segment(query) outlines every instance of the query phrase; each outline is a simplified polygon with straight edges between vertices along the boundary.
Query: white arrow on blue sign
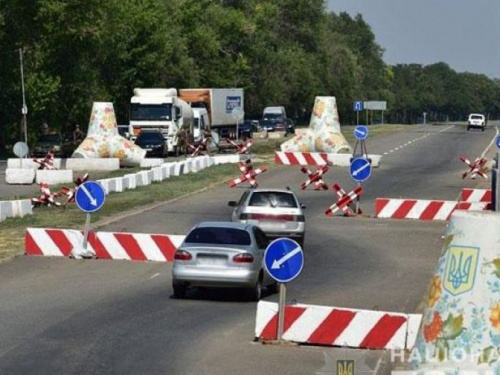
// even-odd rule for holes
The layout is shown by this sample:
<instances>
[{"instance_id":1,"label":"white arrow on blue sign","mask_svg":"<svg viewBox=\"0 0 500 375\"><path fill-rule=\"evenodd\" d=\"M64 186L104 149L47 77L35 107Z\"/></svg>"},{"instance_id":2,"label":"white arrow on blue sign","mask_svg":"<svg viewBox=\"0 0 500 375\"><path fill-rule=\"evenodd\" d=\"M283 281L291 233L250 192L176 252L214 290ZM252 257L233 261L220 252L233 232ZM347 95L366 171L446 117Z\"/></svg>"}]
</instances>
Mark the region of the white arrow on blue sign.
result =
<instances>
[{"instance_id":1,"label":"white arrow on blue sign","mask_svg":"<svg viewBox=\"0 0 500 375\"><path fill-rule=\"evenodd\" d=\"M287 238L279 238L270 243L265 252L264 257L264 264L267 271L275 281L285 283L291 281L299 275L303 267L304 261L304 256L301 246L296 242Z\"/></svg>"},{"instance_id":2,"label":"white arrow on blue sign","mask_svg":"<svg viewBox=\"0 0 500 375\"><path fill-rule=\"evenodd\" d=\"M363 101L354 101L353 104L353 109L356 113L357 112L363 111Z\"/></svg>"},{"instance_id":3,"label":"white arrow on blue sign","mask_svg":"<svg viewBox=\"0 0 500 375\"><path fill-rule=\"evenodd\" d=\"M369 160L363 157L358 157L351 162L350 168L350 172L351 176L355 181L360 182L366 181L370 177L371 173L371 164Z\"/></svg>"},{"instance_id":4,"label":"white arrow on blue sign","mask_svg":"<svg viewBox=\"0 0 500 375\"><path fill-rule=\"evenodd\" d=\"M105 199L105 191L101 184L97 182L93 181L87 181L78 186L75 195L75 201L77 206L83 211L87 213L94 212L98 210L103 206Z\"/></svg>"},{"instance_id":5,"label":"white arrow on blue sign","mask_svg":"<svg viewBox=\"0 0 500 375\"><path fill-rule=\"evenodd\" d=\"M367 139L369 131L368 130L367 126L363 125L357 125L354 131L354 135L356 139L360 140L364 140Z\"/></svg>"}]
</instances>

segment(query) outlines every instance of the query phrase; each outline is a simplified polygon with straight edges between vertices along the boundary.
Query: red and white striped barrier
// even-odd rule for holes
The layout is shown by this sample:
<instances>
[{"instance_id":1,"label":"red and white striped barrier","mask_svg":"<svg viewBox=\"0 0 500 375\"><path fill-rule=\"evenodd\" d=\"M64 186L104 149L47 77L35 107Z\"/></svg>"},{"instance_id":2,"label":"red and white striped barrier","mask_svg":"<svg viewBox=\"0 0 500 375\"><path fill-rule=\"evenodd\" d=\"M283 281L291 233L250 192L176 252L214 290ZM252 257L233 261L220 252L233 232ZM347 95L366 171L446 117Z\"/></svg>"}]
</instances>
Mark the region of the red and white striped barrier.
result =
<instances>
[{"instance_id":1,"label":"red and white striped barrier","mask_svg":"<svg viewBox=\"0 0 500 375\"><path fill-rule=\"evenodd\" d=\"M462 202L452 201L432 200L400 199L377 198L375 202L375 217L380 218L405 219L430 220L448 220L454 210L469 210L480 211L489 209L489 203L485 202Z\"/></svg>"},{"instance_id":2,"label":"red and white striped barrier","mask_svg":"<svg viewBox=\"0 0 500 375\"><path fill-rule=\"evenodd\" d=\"M490 202L491 204L492 198L492 193L491 189L481 189L463 188L461 191L461 200L465 202Z\"/></svg>"},{"instance_id":3,"label":"red and white striped barrier","mask_svg":"<svg viewBox=\"0 0 500 375\"><path fill-rule=\"evenodd\" d=\"M242 154L246 154L253 145L254 144L254 140L253 139L249 139L245 144L235 142L229 138L226 138L226 141L232 145L237 148L237 154L242 155Z\"/></svg>"},{"instance_id":4,"label":"red and white striped barrier","mask_svg":"<svg viewBox=\"0 0 500 375\"><path fill-rule=\"evenodd\" d=\"M285 152L275 152L275 163L279 164L290 165L328 165L328 153L317 153Z\"/></svg>"},{"instance_id":5,"label":"red and white striped barrier","mask_svg":"<svg viewBox=\"0 0 500 375\"><path fill-rule=\"evenodd\" d=\"M88 239L88 249L95 252L97 258L104 259L169 262L173 260L174 253L182 242L185 236L181 235L148 234L138 233L101 232L90 232ZM25 236L25 254L29 255L69 257L73 249L83 246L83 235L81 231L64 229L36 228L27 228Z\"/></svg>"},{"instance_id":6,"label":"red and white striped barrier","mask_svg":"<svg viewBox=\"0 0 500 375\"><path fill-rule=\"evenodd\" d=\"M411 349L415 342L422 316L418 314L407 314L376 311L298 304L285 306L283 340L299 343L373 349ZM277 340L278 310L278 303L259 301L257 309L255 337L263 341Z\"/></svg>"},{"instance_id":7,"label":"red and white striped barrier","mask_svg":"<svg viewBox=\"0 0 500 375\"><path fill-rule=\"evenodd\" d=\"M314 183L314 190L318 190L322 189L327 190L328 188L327 184L323 181L322 177L329 169L327 165L324 165L317 168L315 172L311 171L305 167L302 167L301 170L303 173L307 174L309 178L301 184L301 189L304 190L312 183Z\"/></svg>"},{"instance_id":8,"label":"red and white striped barrier","mask_svg":"<svg viewBox=\"0 0 500 375\"><path fill-rule=\"evenodd\" d=\"M262 166L254 170L251 160L247 159L244 163L239 161L238 167L243 174L237 178L230 181L228 186L233 187L244 182L247 182L254 188L258 187L258 183L255 179L256 176L266 171L267 171L266 166Z\"/></svg>"},{"instance_id":9,"label":"red and white striped barrier","mask_svg":"<svg viewBox=\"0 0 500 375\"><path fill-rule=\"evenodd\" d=\"M331 216L341 208L346 216L350 216L351 214L348 207L354 200L360 196L363 192L362 186L357 186L352 192L346 193L337 183L333 187L336 191L339 198L337 202L329 207L325 212L326 215Z\"/></svg>"}]
</instances>

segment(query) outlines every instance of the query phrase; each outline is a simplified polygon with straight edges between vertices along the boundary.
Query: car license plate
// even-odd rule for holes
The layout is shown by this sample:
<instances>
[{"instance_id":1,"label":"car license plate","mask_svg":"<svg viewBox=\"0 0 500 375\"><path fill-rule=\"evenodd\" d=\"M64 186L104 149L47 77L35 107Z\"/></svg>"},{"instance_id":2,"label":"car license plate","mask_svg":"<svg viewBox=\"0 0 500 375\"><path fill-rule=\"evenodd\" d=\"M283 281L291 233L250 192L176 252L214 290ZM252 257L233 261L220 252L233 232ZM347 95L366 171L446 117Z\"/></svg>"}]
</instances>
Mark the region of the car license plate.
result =
<instances>
[{"instance_id":1,"label":"car license plate","mask_svg":"<svg viewBox=\"0 0 500 375\"><path fill-rule=\"evenodd\" d=\"M145 148L144 150L148 152L152 151L152 148Z\"/></svg>"},{"instance_id":2,"label":"car license plate","mask_svg":"<svg viewBox=\"0 0 500 375\"><path fill-rule=\"evenodd\" d=\"M203 255L199 254L197 258L199 264L211 266L216 266L225 265L227 262L227 257L222 255Z\"/></svg>"}]
</instances>

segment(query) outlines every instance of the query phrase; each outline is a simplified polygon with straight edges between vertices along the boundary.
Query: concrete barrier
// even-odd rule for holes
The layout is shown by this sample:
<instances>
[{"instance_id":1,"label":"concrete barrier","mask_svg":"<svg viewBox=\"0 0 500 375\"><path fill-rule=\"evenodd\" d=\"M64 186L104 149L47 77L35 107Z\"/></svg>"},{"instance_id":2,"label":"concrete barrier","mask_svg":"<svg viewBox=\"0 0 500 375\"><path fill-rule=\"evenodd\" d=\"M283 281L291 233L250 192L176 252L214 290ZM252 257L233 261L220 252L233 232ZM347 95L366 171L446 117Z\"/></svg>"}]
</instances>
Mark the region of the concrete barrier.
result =
<instances>
[{"instance_id":1,"label":"concrete barrier","mask_svg":"<svg viewBox=\"0 0 500 375\"><path fill-rule=\"evenodd\" d=\"M73 183L73 170L36 170L36 183L38 184L42 182L48 183L50 185L60 184L67 183Z\"/></svg>"},{"instance_id":2,"label":"concrete barrier","mask_svg":"<svg viewBox=\"0 0 500 375\"><path fill-rule=\"evenodd\" d=\"M140 165L141 168L150 168L159 166L164 163L164 159L158 158L146 158L141 160Z\"/></svg>"},{"instance_id":3,"label":"concrete barrier","mask_svg":"<svg viewBox=\"0 0 500 375\"><path fill-rule=\"evenodd\" d=\"M6 168L6 175L5 179L7 184L31 184L35 181L36 169L10 168Z\"/></svg>"},{"instance_id":4,"label":"concrete barrier","mask_svg":"<svg viewBox=\"0 0 500 375\"><path fill-rule=\"evenodd\" d=\"M379 349L411 349L415 342L422 317L421 315L368 310L363 310L311 305L298 304L285 306L283 341L330 346L340 346L356 348ZM260 301L257 306L255 337L262 341L273 341L277 339L278 313L278 304L273 302Z\"/></svg>"},{"instance_id":5,"label":"concrete barrier","mask_svg":"<svg viewBox=\"0 0 500 375\"><path fill-rule=\"evenodd\" d=\"M24 200L0 201L0 222L8 218L19 217L23 217L27 215L32 214L32 205L29 199Z\"/></svg>"},{"instance_id":6,"label":"concrete barrier","mask_svg":"<svg viewBox=\"0 0 500 375\"><path fill-rule=\"evenodd\" d=\"M175 176L179 176L183 174L184 174L185 162L183 161L181 162L175 162L174 165L173 171L172 175Z\"/></svg>"},{"instance_id":7,"label":"concrete barrier","mask_svg":"<svg viewBox=\"0 0 500 375\"><path fill-rule=\"evenodd\" d=\"M123 185L124 189L128 190L135 189L137 186L137 175L135 174L128 174L124 176L123 177Z\"/></svg>"},{"instance_id":8,"label":"concrete barrier","mask_svg":"<svg viewBox=\"0 0 500 375\"><path fill-rule=\"evenodd\" d=\"M120 169L120 160L117 158L99 158L95 159L89 158L88 159L82 158L70 158L66 159L66 163L65 167L70 170L77 171L114 171Z\"/></svg>"},{"instance_id":9,"label":"concrete barrier","mask_svg":"<svg viewBox=\"0 0 500 375\"><path fill-rule=\"evenodd\" d=\"M41 165L33 161L33 159L29 158L22 158L24 159L16 158L9 158L7 161L7 168L11 168L32 169L38 169ZM61 168L62 162L60 158L55 158L53 161L54 168L59 169ZM42 158L36 158L39 159L44 159Z\"/></svg>"},{"instance_id":10,"label":"concrete barrier","mask_svg":"<svg viewBox=\"0 0 500 375\"><path fill-rule=\"evenodd\" d=\"M152 178L150 171L143 171L136 173L137 177L137 186L146 186L151 184Z\"/></svg>"}]
</instances>

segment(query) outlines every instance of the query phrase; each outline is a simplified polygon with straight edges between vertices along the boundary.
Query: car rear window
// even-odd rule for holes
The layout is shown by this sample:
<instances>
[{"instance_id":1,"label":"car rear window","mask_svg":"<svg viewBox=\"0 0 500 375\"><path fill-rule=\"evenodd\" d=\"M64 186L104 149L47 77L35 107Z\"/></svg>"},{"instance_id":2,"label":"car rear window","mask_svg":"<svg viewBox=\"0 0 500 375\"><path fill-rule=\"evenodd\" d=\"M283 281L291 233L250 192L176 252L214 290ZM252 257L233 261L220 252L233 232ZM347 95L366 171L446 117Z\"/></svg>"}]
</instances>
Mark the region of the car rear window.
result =
<instances>
[{"instance_id":1,"label":"car rear window","mask_svg":"<svg viewBox=\"0 0 500 375\"><path fill-rule=\"evenodd\" d=\"M251 239L249 233L244 230L235 228L209 227L203 227L192 230L185 239L185 243L198 243L209 244L232 245L251 245Z\"/></svg>"},{"instance_id":2,"label":"car rear window","mask_svg":"<svg viewBox=\"0 0 500 375\"><path fill-rule=\"evenodd\" d=\"M470 118L473 119L478 119L482 120L483 118L483 116L479 115L471 115Z\"/></svg>"},{"instance_id":3,"label":"car rear window","mask_svg":"<svg viewBox=\"0 0 500 375\"><path fill-rule=\"evenodd\" d=\"M289 193L281 192L254 192L251 197L249 202L249 206L266 207L273 207L294 208L298 208L297 203L293 195Z\"/></svg>"}]
</instances>

